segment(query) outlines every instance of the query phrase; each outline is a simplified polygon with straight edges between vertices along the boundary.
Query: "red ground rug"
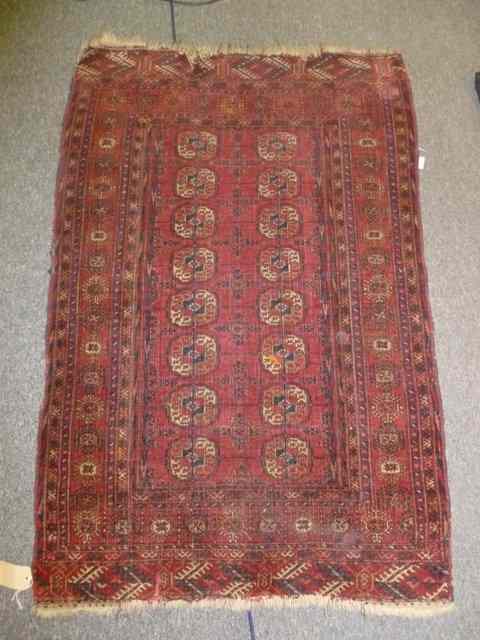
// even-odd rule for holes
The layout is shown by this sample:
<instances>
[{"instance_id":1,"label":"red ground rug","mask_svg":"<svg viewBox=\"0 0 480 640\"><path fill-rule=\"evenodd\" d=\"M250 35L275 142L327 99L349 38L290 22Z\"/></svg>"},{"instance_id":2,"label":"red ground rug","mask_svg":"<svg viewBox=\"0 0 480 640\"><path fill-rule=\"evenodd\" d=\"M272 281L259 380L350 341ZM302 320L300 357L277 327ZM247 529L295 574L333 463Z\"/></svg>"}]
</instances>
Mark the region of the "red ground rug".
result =
<instances>
[{"instance_id":1,"label":"red ground rug","mask_svg":"<svg viewBox=\"0 0 480 640\"><path fill-rule=\"evenodd\" d=\"M65 116L57 188L47 342L47 383L40 424L36 496L36 541L33 567L35 600L39 614L136 603L194 603L234 606L328 603L404 614L444 611L452 601L448 501L442 421L423 254L418 193L416 127L409 82L401 55L321 52L311 56L239 53L197 55L176 50L104 45L88 47L77 68Z\"/></svg>"}]
</instances>

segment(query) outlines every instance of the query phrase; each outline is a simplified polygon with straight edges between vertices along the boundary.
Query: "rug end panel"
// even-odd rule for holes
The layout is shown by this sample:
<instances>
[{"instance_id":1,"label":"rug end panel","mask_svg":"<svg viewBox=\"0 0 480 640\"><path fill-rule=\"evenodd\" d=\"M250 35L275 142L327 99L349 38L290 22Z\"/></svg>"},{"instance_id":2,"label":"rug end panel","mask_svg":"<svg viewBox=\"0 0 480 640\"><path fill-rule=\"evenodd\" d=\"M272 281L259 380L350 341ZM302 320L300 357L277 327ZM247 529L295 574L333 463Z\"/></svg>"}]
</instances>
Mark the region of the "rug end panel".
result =
<instances>
[{"instance_id":1,"label":"rug end panel","mask_svg":"<svg viewBox=\"0 0 480 640\"><path fill-rule=\"evenodd\" d=\"M48 604L38 604L33 607L34 614L41 618L62 617L82 613L92 613L102 615L111 615L122 611L129 613L141 609L160 608L177 608L186 607L220 609L235 611L244 611L261 608L271 608L284 609L310 606L323 608L327 611L357 611L364 616L395 616L409 618L430 617L450 613L455 609L455 603L451 601L398 603L349 600L338 599L312 594L292 598L286 597L279 597L248 599L211 598L192 602L183 600L161 601L149 601L135 600L120 602Z\"/></svg>"},{"instance_id":2,"label":"rug end panel","mask_svg":"<svg viewBox=\"0 0 480 640\"><path fill-rule=\"evenodd\" d=\"M394 49L373 49L367 48L361 49L324 45L312 46L290 45L283 46L275 43L258 47L254 46L230 44L195 45L178 43L174 44L157 41L148 41L139 36L134 36L127 38L119 37L110 32L105 32L82 43L77 59L79 63L89 49L137 49L156 50L165 49L177 51L186 55L191 60L222 54L278 55L288 55L304 57L312 57L326 53L379 56L392 55L397 55L401 53Z\"/></svg>"}]
</instances>

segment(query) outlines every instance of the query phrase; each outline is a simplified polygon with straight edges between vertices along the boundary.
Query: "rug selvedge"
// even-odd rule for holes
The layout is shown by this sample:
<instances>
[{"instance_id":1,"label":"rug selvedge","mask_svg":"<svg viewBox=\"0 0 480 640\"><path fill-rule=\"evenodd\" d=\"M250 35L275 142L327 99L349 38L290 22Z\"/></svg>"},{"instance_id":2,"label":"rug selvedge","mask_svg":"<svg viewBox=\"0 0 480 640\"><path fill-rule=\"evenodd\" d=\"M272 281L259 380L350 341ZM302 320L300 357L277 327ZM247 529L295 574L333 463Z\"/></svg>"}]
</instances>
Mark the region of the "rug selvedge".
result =
<instances>
[{"instance_id":1,"label":"rug selvedge","mask_svg":"<svg viewBox=\"0 0 480 640\"><path fill-rule=\"evenodd\" d=\"M442 423L419 215L415 120L409 83L401 55L323 52L310 56L229 52L196 57L177 50L101 46L86 49L78 65L66 113L57 186L53 265L47 334L47 382L40 426L36 497L35 600L39 611L126 605L130 602L227 604L326 602L422 614L449 609L452 598L448 503Z\"/></svg>"}]
</instances>

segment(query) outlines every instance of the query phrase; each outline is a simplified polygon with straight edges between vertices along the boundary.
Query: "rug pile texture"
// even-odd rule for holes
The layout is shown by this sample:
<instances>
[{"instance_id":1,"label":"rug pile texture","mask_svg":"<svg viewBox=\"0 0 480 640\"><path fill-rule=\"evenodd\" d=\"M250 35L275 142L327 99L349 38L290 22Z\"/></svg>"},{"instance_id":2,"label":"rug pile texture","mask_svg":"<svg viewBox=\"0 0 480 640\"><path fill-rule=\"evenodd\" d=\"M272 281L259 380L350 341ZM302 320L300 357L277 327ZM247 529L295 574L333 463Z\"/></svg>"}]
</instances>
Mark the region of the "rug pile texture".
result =
<instances>
[{"instance_id":1,"label":"rug pile texture","mask_svg":"<svg viewBox=\"0 0 480 640\"><path fill-rule=\"evenodd\" d=\"M193 603L222 606L325 604L410 615L447 611L452 600L448 501L442 421L423 253L418 193L416 126L409 81L400 53L318 51L312 55L236 52L207 54L100 43L84 50L75 74L65 116L57 188L47 339L47 382L40 422L35 519L34 595L38 613L51 614L87 609L105 611L128 605Z\"/></svg>"}]
</instances>

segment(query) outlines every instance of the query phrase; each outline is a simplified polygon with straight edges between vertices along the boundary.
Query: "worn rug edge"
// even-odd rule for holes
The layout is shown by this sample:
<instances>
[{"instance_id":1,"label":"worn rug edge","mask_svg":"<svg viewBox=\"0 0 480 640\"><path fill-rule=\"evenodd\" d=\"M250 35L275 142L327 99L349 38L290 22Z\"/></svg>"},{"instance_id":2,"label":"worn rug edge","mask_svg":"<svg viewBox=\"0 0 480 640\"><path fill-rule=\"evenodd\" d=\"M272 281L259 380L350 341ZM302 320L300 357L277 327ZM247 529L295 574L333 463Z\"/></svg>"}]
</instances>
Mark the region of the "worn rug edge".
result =
<instances>
[{"instance_id":1,"label":"worn rug edge","mask_svg":"<svg viewBox=\"0 0 480 640\"><path fill-rule=\"evenodd\" d=\"M133 36L129 38L118 37L109 31L82 42L77 59L79 62L89 49L101 49L122 48L156 50L166 49L185 54L191 60L222 54L280 55L288 55L305 57L316 56L326 53L341 53L353 55L369 55L373 56L398 55L400 51L393 49L375 49L366 48L360 49L354 48L323 45L311 46L291 45L283 46L275 43L261 46L256 46L229 44L201 45L197 46L185 43L168 43L160 41L148 41L138 36Z\"/></svg>"},{"instance_id":2,"label":"worn rug edge","mask_svg":"<svg viewBox=\"0 0 480 640\"><path fill-rule=\"evenodd\" d=\"M73 615L79 613L91 613L105 615L111 615L121 612L126 612L130 613L134 610L154 608L160 609L167 608L193 607L198 608L220 608L233 611L242 611L259 608L280 608L284 609L311 606L320 607L333 611L358 611L363 615L381 615L411 618L435 616L452 612L455 608L455 603L451 601L396 603L390 602L376 602L356 600L344 600L313 594L294 597L271 596L273 597L236 599L226 598L211 598L195 601L176 600L164 601L159 600L153 601L135 600L116 602L108 601L97 603L81 603L49 604L34 605L33 610L34 614L40 617L59 617Z\"/></svg>"}]
</instances>

